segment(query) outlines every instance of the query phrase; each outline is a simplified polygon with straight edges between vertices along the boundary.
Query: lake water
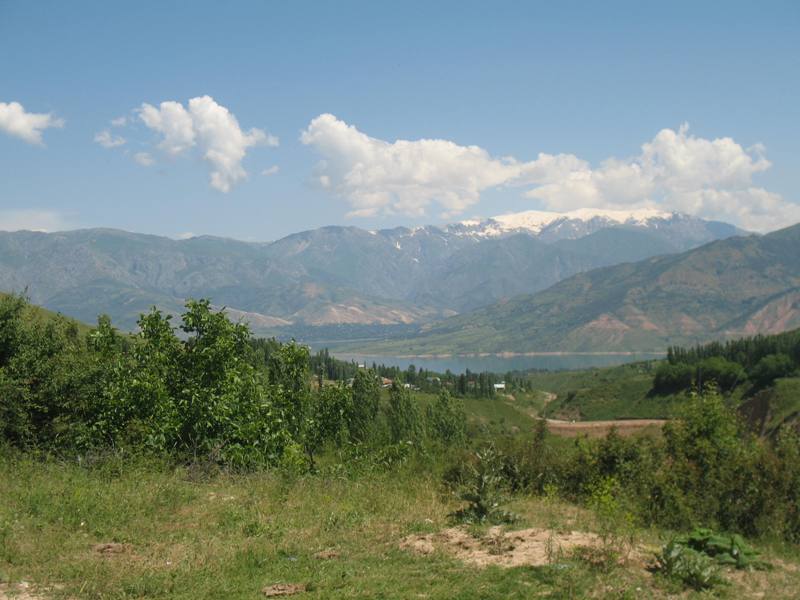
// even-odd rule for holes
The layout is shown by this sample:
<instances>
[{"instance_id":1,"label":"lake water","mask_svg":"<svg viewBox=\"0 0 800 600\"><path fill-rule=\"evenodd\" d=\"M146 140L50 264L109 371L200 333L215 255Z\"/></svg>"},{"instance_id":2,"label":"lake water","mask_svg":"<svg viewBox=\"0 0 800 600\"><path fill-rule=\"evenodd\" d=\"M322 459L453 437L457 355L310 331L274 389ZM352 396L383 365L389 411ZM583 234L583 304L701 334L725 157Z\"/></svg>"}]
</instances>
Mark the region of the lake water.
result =
<instances>
[{"instance_id":1,"label":"lake water","mask_svg":"<svg viewBox=\"0 0 800 600\"><path fill-rule=\"evenodd\" d=\"M648 353L626 354L548 354L517 356L459 356L437 357L376 356L351 353L334 353L337 359L352 360L369 365L373 363L399 367L405 369L412 364L433 371L442 373L449 369L452 373L461 373L468 369L474 372L488 371L498 373L503 373L514 370L540 369L553 370L580 369L584 368L613 366L631 362L661 358L664 354Z\"/></svg>"}]
</instances>

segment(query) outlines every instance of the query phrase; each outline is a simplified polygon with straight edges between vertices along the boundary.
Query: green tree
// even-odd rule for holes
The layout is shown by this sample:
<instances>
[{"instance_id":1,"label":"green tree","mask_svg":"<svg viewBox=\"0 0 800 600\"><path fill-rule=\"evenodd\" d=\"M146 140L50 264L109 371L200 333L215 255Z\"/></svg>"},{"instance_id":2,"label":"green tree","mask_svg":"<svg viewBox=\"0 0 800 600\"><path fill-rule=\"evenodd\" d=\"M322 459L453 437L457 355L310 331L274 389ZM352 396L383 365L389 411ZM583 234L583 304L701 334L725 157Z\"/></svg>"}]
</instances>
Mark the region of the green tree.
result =
<instances>
[{"instance_id":1,"label":"green tree","mask_svg":"<svg viewBox=\"0 0 800 600\"><path fill-rule=\"evenodd\" d=\"M300 437L309 397L309 355L308 348L293 342L281 345L276 351L271 353L268 359L268 379L273 386L277 386L280 390L278 407L291 435L296 438Z\"/></svg>"},{"instance_id":2,"label":"green tree","mask_svg":"<svg viewBox=\"0 0 800 600\"><path fill-rule=\"evenodd\" d=\"M352 388L352 400L347 416L347 424L351 439L357 442L365 441L378 414L380 405L380 389L376 375L372 370L359 369L354 376Z\"/></svg>"},{"instance_id":3,"label":"green tree","mask_svg":"<svg viewBox=\"0 0 800 600\"><path fill-rule=\"evenodd\" d=\"M463 405L463 401L452 397L446 389L442 389L433 404L428 407L427 414L428 430L433 438L446 445L453 445L462 444L466 438L466 416Z\"/></svg>"},{"instance_id":4,"label":"green tree","mask_svg":"<svg viewBox=\"0 0 800 600\"><path fill-rule=\"evenodd\" d=\"M795 366L793 361L790 356L782 353L766 355L756 364L751 373L751 379L758 387L765 387L771 385L775 379L791 375L795 370Z\"/></svg>"},{"instance_id":5,"label":"green tree","mask_svg":"<svg viewBox=\"0 0 800 600\"><path fill-rule=\"evenodd\" d=\"M735 362L726 359L720 356L714 356L703 360L698 364L696 372L696 385L701 388L710 383L715 383L721 391L726 392L732 391L737 385L746 381L747 376L742 366Z\"/></svg>"},{"instance_id":6,"label":"green tree","mask_svg":"<svg viewBox=\"0 0 800 600\"><path fill-rule=\"evenodd\" d=\"M352 404L352 392L342 384L323 386L310 396L303 422L301 434L302 444L310 463L311 470L315 470L315 456L326 442L340 442L343 435L347 434L347 424L346 417Z\"/></svg>"},{"instance_id":7,"label":"green tree","mask_svg":"<svg viewBox=\"0 0 800 600\"><path fill-rule=\"evenodd\" d=\"M412 397L408 389L402 387L395 382L390 391L386 415L391 437L393 443L407 442L418 443L422 441L423 433L419 407Z\"/></svg>"}]
</instances>

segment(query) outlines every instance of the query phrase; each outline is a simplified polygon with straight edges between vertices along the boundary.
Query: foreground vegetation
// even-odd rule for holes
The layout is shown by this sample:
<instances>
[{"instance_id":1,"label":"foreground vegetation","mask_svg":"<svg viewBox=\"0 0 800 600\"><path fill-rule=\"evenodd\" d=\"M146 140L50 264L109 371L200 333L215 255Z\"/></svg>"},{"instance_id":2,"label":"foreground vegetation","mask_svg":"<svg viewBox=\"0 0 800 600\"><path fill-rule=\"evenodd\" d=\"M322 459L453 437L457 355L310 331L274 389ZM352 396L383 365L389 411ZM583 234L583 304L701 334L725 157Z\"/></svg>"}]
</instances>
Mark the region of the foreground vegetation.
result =
<instances>
[{"instance_id":1,"label":"foreground vegetation","mask_svg":"<svg viewBox=\"0 0 800 600\"><path fill-rule=\"evenodd\" d=\"M258 598L268 586L282 583L306 586L308 593L297 597L328 598L497 598L616 598L665 597L681 592L683 584L647 569L672 533L630 526L597 512L554 498L518 494L508 506L519 518L511 529L535 527L548 531L557 545L560 536L574 529L606 536L609 544L631 543L638 552L623 563L554 547L549 561L538 566L476 568L441 548L425 556L400 547L406 536L438 532L452 525L448 515L460 505L441 483L429 464L414 462L387 472L360 473L332 468L311 476L289 477L273 471L237 474L144 462L126 463L110 460L93 466L37 461L7 453L0 464L0 578L6 582L32 581L39 598ZM758 544L762 558L774 565L770 571L720 570L727 583L716 585L714 595L731 598L752 597L768 591L771 598L791 598L800 580L793 548ZM487 536L486 527L472 527L470 535Z\"/></svg>"},{"instance_id":2,"label":"foreground vegetation","mask_svg":"<svg viewBox=\"0 0 800 600\"><path fill-rule=\"evenodd\" d=\"M792 428L781 425L772 437L757 436L712 384L685 396L659 435L569 440L549 435L546 421L535 418L552 397L516 389L516 396L481 397L479 376L472 395L457 398L439 379L439 390L415 392L398 382L382 392L377 372L356 368L350 381L329 382L302 346L250 339L249 331L202 301L188 303L179 334L157 310L142 317L137 336L121 335L104 318L88 333L63 318L28 319L24 299L8 297L0 304L0 577L9 583L32 579L49 597L252 597L269 584L291 584L319 597L527 598L532 592L558 597L665 595L676 591L709 589L735 597L758 589L791 590L796 583L796 545L800 539L800 439ZM515 562L513 547L539 543L539 559ZM703 554L702 548L723 548L729 539L734 565ZM475 570L471 557L456 552L477 544L487 567ZM749 543L764 551L761 558L740 562ZM653 381L653 364L630 371ZM773 570L755 573L735 570L761 564Z\"/></svg>"}]
</instances>

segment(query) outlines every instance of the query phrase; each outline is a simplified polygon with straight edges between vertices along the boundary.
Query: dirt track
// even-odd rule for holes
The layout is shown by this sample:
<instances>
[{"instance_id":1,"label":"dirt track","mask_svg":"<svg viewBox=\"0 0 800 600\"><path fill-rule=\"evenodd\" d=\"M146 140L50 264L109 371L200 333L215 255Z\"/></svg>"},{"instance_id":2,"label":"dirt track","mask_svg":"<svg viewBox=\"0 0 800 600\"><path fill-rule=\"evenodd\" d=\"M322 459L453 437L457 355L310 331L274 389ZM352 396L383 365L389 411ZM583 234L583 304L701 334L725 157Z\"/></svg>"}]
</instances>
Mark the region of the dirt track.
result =
<instances>
[{"instance_id":1,"label":"dirt track","mask_svg":"<svg viewBox=\"0 0 800 600\"><path fill-rule=\"evenodd\" d=\"M587 435L591 437L603 437L615 426L618 433L623 436L629 436L649 429L653 431L660 430L667 421L663 419L630 419L595 421L571 421L552 419L547 419L548 428L551 433L565 437L575 437L581 435Z\"/></svg>"}]
</instances>

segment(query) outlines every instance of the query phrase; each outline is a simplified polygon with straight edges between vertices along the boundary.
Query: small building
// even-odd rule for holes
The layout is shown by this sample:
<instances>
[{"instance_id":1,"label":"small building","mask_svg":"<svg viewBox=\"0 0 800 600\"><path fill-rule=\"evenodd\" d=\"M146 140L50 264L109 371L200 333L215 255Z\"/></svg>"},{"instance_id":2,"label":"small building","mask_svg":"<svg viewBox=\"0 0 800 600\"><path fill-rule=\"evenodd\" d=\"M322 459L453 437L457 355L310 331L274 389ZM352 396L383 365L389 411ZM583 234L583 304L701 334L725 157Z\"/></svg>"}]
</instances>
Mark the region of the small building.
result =
<instances>
[{"instance_id":1,"label":"small building","mask_svg":"<svg viewBox=\"0 0 800 600\"><path fill-rule=\"evenodd\" d=\"M493 384L495 392L496 391L505 391L506 387L506 386L505 382L499 382L501 383L497 383Z\"/></svg>"}]
</instances>

